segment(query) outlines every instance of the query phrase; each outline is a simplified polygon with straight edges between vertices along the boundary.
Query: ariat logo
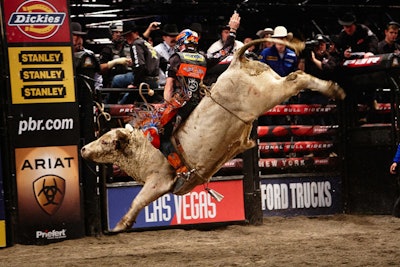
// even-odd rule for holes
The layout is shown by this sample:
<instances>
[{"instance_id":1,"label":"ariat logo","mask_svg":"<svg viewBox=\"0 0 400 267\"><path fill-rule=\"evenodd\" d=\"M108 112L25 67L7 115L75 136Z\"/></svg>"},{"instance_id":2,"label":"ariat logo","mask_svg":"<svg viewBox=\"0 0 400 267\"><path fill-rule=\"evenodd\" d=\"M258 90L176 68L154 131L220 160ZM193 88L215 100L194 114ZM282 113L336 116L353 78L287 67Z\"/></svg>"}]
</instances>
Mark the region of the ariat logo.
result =
<instances>
[{"instance_id":1,"label":"ariat logo","mask_svg":"<svg viewBox=\"0 0 400 267\"><path fill-rule=\"evenodd\" d=\"M66 14L62 12L58 12L51 4L41 0L33 0L24 2L17 8L16 12L12 13L8 23L8 25L12 26L16 26L22 33L31 38L36 39L46 39L54 35L62 24L66 16Z\"/></svg>"},{"instance_id":2,"label":"ariat logo","mask_svg":"<svg viewBox=\"0 0 400 267\"><path fill-rule=\"evenodd\" d=\"M55 214L61 205L63 201L65 193L65 180L59 176L53 175L46 175L36 179L33 183L33 187L36 200L39 205L47 214L51 215Z\"/></svg>"}]
</instances>

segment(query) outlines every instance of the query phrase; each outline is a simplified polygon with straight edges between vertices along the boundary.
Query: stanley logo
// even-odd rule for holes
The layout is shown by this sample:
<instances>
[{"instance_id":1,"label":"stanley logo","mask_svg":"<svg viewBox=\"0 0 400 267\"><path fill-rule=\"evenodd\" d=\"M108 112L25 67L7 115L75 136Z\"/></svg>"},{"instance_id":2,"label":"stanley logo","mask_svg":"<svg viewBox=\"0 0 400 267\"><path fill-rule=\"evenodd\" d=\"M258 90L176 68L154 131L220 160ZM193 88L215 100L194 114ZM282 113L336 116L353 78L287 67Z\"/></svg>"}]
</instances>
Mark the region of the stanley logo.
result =
<instances>
[{"instance_id":1,"label":"stanley logo","mask_svg":"<svg viewBox=\"0 0 400 267\"><path fill-rule=\"evenodd\" d=\"M36 200L39 205L47 214L51 215L55 214L61 205L63 201L65 193L65 180L59 176L53 175L46 175L36 179L33 183L33 188Z\"/></svg>"}]
</instances>

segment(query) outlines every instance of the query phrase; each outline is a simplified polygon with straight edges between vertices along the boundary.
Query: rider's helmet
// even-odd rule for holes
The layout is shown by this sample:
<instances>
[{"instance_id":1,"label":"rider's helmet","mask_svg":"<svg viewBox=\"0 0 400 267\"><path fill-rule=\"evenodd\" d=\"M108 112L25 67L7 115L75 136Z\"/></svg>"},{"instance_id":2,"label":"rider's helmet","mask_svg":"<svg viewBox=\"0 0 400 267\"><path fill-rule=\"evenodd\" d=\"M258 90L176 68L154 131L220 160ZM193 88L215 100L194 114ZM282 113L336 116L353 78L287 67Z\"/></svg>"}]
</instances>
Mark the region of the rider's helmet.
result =
<instances>
[{"instance_id":1,"label":"rider's helmet","mask_svg":"<svg viewBox=\"0 0 400 267\"><path fill-rule=\"evenodd\" d=\"M123 30L123 22L121 21L114 21L116 22L112 22L109 27L110 33L112 36L113 32L117 31L122 32Z\"/></svg>"},{"instance_id":2,"label":"rider's helmet","mask_svg":"<svg viewBox=\"0 0 400 267\"><path fill-rule=\"evenodd\" d=\"M189 29L184 29L186 30L181 31L177 37L176 36L177 46L185 45L188 47L195 47L198 45L199 37L197 33Z\"/></svg>"}]
</instances>

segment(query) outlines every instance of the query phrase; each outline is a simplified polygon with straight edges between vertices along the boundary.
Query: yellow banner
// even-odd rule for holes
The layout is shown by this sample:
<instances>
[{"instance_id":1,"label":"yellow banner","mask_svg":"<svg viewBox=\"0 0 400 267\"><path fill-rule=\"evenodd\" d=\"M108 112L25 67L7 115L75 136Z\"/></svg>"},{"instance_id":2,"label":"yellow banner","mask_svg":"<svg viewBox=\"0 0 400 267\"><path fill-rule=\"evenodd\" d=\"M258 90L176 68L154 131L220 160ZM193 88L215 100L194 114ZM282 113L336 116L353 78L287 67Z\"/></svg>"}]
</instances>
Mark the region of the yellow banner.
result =
<instances>
[{"instance_id":1,"label":"yellow banner","mask_svg":"<svg viewBox=\"0 0 400 267\"><path fill-rule=\"evenodd\" d=\"M12 47L8 48L10 69L10 76L12 95L12 104L54 103L69 102L75 102L75 93L73 67L73 59L71 47Z\"/></svg>"},{"instance_id":2,"label":"yellow banner","mask_svg":"<svg viewBox=\"0 0 400 267\"><path fill-rule=\"evenodd\" d=\"M0 247L5 247L6 245L6 231L5 222L4 220L0 220Z\"/></svg>"}]
</instances>

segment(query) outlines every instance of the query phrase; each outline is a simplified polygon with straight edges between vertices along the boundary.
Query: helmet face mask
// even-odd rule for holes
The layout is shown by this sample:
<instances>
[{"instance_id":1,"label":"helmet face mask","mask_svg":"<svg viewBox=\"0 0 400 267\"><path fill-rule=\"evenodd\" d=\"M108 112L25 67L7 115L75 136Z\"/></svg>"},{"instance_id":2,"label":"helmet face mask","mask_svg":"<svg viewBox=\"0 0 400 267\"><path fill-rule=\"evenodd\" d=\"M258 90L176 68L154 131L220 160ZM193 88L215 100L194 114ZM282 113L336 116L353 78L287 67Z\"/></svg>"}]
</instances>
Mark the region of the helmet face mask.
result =
<instances>
[{"instance_id":1,"label":"helmet face mask","mask_svg":"<svg viewBox=\"0 0 400 267\"><path fill-rule=\"evenodd\" d=\"M117 31L122 32L123 30L123 22L121 21L116 21L112 23L111 23L109 27L110 33L112 36L113 32Z\"/></svg>"}]
</instances>

